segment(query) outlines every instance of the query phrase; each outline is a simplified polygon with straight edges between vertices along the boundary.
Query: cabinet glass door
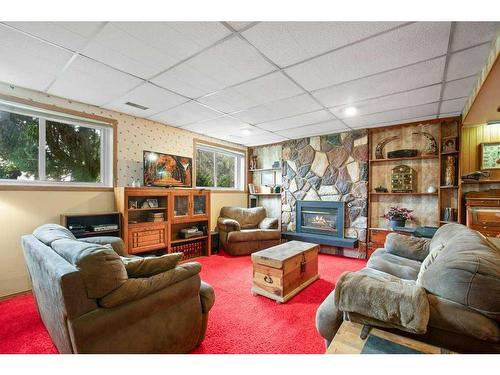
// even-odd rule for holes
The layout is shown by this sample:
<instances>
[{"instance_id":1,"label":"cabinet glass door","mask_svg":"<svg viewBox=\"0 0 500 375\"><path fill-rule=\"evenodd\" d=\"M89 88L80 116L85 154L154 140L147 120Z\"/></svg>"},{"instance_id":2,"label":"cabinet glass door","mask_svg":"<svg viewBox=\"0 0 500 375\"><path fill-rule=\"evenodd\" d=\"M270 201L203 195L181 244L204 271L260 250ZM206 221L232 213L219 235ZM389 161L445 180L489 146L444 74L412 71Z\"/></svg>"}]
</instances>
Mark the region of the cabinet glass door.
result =
<instances>
[{"instance_id":1,"label":"cabinet glass door","mask_svg":"<svg viewBox=\"0 0 500 375\"><path fill-rule=\"evenodd\" d=\"M188 216L189 214L189 195L175 195L174 198L174 217L181 217Z\"/></svg>"},{"instance_id":2,"label":"cabinet glass door","mask_svg":"<svg viewBox=\"0 0 500 375\"><path fill-rule=\"evenodd\" d=\"M194 201L193 208L193 215L199 216L202 215L204 216L207 215L207 199L206 195L202 194L203 195L193 195L193 203Z\"/></svg>"}]
</instances>

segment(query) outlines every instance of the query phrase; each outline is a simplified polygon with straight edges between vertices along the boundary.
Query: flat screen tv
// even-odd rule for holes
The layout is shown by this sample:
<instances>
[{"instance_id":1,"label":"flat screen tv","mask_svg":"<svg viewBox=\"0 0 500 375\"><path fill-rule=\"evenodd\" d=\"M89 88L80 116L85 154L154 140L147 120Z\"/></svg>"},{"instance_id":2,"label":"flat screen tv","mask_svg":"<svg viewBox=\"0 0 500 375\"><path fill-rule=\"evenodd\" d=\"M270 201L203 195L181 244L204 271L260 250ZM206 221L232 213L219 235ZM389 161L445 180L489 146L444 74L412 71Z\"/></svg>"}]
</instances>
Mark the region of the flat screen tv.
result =
<instances>
[{"instance_id":1,"label":"flat screen tv","mask_svg":"<svg viewBox=\"0 0 500 375\"><path fill-rule=\"evenodd\" d=\"M176 187L191 187L192 183L192 158L184 157L180 156L149 151L143 151L144 185L145 186Z\"/></svg>"}]
</instances>

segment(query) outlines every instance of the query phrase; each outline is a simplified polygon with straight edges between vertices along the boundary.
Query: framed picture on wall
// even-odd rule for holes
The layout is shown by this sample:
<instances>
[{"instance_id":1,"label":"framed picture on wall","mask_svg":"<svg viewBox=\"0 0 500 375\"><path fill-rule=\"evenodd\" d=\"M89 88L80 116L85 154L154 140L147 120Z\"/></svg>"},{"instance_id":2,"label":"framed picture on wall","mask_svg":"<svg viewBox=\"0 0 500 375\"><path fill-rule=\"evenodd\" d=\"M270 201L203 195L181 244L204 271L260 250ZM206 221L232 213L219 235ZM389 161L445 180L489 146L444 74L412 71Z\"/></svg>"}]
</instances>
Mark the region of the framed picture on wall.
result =
<instances>
[{"instance_id":1,"label":"framed picture on wall","mask_svg":"<svg viewBox=\"0 0 500 375\"><path fill-rule=\"evenodd\" d=\"M479 145L480 149L480 170L487 169L500 169L500 142L489 142L487 143L482 143Z\"/></svg>"}]
</instances>

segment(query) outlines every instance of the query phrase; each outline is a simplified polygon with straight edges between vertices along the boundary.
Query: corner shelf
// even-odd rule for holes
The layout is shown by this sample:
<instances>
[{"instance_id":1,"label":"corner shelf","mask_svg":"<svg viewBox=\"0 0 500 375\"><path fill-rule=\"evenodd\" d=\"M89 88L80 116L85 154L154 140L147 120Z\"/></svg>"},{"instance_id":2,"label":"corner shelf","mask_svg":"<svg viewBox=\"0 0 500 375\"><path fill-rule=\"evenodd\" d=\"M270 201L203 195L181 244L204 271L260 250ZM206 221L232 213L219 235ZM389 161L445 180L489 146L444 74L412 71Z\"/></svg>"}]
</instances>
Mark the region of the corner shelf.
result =
<instances>
[{"instance_id":1,"label":"corner shelf","mask_svg":"<svg viewBox=\"0 0 500 375\"><path fill-rule=\"evenodd\" d=\"M439 159L439 155L435 154L437 155L422 155L414 157L406 157L394 158L374 159L373 159L368 162L372 164L377 163L381 163L395 161L399 161L424 160L435 159Z\"/></svg>"}]
</instances>

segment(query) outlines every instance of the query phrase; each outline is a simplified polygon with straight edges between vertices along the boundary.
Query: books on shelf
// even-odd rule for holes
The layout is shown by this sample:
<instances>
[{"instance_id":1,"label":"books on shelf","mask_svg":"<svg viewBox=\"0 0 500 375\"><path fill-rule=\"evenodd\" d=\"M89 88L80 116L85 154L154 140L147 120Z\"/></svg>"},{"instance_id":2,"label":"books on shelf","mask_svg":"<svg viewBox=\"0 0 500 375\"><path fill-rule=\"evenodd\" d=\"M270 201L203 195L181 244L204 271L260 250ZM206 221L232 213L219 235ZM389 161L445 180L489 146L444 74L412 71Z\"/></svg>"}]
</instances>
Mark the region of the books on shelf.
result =
<instances>
[{"instance_id":1,"label":"books on shelf","mask_svg":"<svg viewBox=\"0 0 500 375\"><path fill-rule=\"evenodd\" d=\"M164 220L164 213L162 212L149 212L147 216L147 221L150 222L163 222Z\"/></svg>"}]
</instances>

